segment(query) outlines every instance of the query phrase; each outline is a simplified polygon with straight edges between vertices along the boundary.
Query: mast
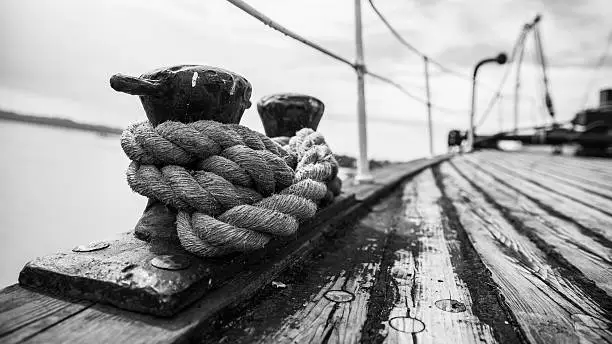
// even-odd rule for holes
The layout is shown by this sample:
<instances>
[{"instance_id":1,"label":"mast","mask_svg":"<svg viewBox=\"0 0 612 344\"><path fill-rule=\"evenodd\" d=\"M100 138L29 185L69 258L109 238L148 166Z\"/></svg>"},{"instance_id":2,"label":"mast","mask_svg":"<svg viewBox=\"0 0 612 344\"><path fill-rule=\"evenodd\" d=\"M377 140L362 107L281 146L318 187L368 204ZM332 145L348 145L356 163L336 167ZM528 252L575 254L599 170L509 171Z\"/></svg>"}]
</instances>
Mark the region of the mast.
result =
<instances>
[{"instance_id":1,"label":"mast","mask_svg":"<svg viewBox=\"0 0 612 344\"><path fill-rule=\"evenodd\" d=\"M356 53L355 69L357 76L357 97L358 127L359 153L357 165L357 172L355 178L356 183L368 183L374 181L370 172L367 151L366 111L365 102L365 90L364 81L365 67L363 53L362 23L361 12L361 0L355 0L355 31Z\"/></svg>"}]
</instances>

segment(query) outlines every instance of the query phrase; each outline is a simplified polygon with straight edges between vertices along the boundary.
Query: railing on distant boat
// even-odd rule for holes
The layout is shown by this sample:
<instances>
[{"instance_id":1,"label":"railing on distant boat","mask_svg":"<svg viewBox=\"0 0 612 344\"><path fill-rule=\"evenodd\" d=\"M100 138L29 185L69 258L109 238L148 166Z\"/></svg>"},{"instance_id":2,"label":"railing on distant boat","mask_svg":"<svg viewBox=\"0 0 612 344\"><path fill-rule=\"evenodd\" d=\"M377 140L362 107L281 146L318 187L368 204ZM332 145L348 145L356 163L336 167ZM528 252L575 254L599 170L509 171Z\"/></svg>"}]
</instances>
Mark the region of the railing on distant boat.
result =
<instances>
[{"instance_id":1,"label":"railing on distant boat","mask_svg":"<svg viewBox=\"0 0 612 344\"><path fill-rule=\"evenodd\" d=\"M363 46L361 16L361 0L355 0L355 22L356 60L353 62L290 30L279 24L242 0L226 0L266 25L328 56L353 68L357 74L358 94L357 110L358 114L358 125L359 153L357 159L357 172L355 180L359 182L372 182L372 177L369 170L367 154L367 142L365 96L364 75L368 75L394 87L409 97L427 106L428 114L429 148L430 155L434 156L433 143L433 128L431 110L433 108L445 113L467 113L468 109L454 109L440 106L432 103L431 98L429 74L429 64L433 64L442 70L460 77L465 77L462 74L444 66L421 52L408 43L397 33L371 1L369 1L375 12L396 37L406 46L423 58L425 66L424 72L427 100L422 98L410 92L400 84L389 78L369 70L366 67L363 55Z\"/></svg>"}]
</instances>

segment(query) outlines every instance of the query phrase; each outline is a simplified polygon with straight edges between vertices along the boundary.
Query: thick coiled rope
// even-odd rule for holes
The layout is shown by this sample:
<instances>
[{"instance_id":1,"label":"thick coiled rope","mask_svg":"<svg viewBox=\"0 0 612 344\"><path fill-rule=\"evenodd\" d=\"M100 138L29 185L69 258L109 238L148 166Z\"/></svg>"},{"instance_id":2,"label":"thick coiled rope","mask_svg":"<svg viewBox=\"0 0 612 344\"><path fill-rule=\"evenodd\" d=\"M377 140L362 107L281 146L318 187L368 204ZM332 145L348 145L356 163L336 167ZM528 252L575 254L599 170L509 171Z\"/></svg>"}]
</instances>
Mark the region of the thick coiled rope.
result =
<instances>
[{"instance_id":1,"label":"thick coiled rope","mask_svg":"<svg viewBox=\"0 0 612 344\"><path fill-rule=\"evenodd\" d=\"M125 130L121 138L122 148L132 161L127 172L128 183L133 190L147 197L158 200L179 210L176 223L179 240L188 251L201 256L215 256L237 251L249 251L261 248L274 236L291 236L297 231L299 223L313 216L319 203L327 202L339 192L338 165L331 151L320 134L309 129L303 129L283 147L264 135L237 124L223 124L212 121L200 121L187 124L169 121L154 127L148 122L134 124Z\"/></svg>"}]
</instances>

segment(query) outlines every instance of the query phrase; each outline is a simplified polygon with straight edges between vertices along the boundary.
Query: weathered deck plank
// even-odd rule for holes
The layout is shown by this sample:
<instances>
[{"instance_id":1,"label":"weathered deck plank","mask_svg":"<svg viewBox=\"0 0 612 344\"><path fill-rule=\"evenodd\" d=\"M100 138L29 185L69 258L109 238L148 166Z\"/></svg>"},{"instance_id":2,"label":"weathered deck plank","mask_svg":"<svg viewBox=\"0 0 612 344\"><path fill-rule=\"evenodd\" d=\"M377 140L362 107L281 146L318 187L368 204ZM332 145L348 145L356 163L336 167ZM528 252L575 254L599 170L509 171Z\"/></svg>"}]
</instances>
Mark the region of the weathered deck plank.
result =
<instances>
[{"instance_id":1,"label":"weathered deck plank","mask_svg":"<svg viewBox=\"0 0 612 344\"><path fill-rule=\"evenodd\" d=\"M531 182L508 173L503 170L496 169L487 164L482 161L469 157L465 157L465 161L493 176L500 183L527 196L550 212L551 210L557 216L573 222L581 226L585 231L590 232L592 236L602 244L608 247L612 247L612 231L609 230L610 223L612 223L612 217L609 216L597 210L582 204L574 202L566 197L555 193L550 192Z\"/></svg>"},{"instance_id":2,"label":"weathered deck plank","mask_svg":"<svg viewBox=\"0 0 612 344\"><path fill-rule=\"evenodd\" d=\"M460 175L447 163L439 167L443 175L444 192L453 202L462 225L468 234L474 247L479 253L485 264L491 271L493 277L529 341L533 343L566 343L612 341L612 332L605 326L606 312L556 269L550 266L546 254L539 249L527 238L516 231L512 224ZM586 316L600 325L578 329L577 319Z\"/></svg>"},{"instance_id":3,"label":"weathered deck plank","mask_svg":"<svg viewBox=\"0 0 612 344\"><path fill-rule=\"evenodd\" d=\"M534 172L537 166L525 166L505 161L499 161L499 159L486 159L487 165L514 175L531 182L537 185L551 193L556 193L566 197L574 201L594 208L607 215L612 216L612 200L586 191L582 189L539 174ZM485 159L481 157L478 160L481 164Z\"/></svg>"},{"instance_id":4,"label":"weathered deck plank","mask_svg":"<svg viewBox=\"0 0 612 344\"><path fill-rule=\"evenodd\" d=\"M443 161L451 157L450 153L431 158L424 158L415 160L409 163L403 163L394 165L384 169L377 173L375 181L375 185L385 186L381 188L372 188L371 185L363 184L353 186L352 190L355 194L356 199L360 201L364 199L375 198L379 194L387 192L398 185L402 178L401 179L402 174L397 172L402 170L406 173L413 174L423 170L428 167L435 164L440 161ZM350 184L351 180L348 181Z\"/></svg>"},{"instance_id":5,"label":"weathered deck plank","mask_svg":"<svg viewBox=\"0 0 612 344\"><path fill-rule=\"evenodd\" d=\"M563 156L553 156L549 154L533 154L529 152L510 152L506 154L499 152L491 152L499 159L512 158L515 154L534 163L536 161L544 162L548 165L558 170L567 170L580 175L585 175L588 179L595 180L599 180L607 182L608 184L612 182L612 168L608 159L586 158Z\"/></svg>"},{"instance_id":6,"label":"weathered deck plank","mask_svg":"<svg viewBox=\"0 0 612 344\"><path fill-rule=\"evenodd\" d=\"M278 273L306 255L312 248L311 243L322 239L326 230L324 227L321 231L313 232L306 240L296 241L278 250L276 255L263 260L258 264L246 267L217 289L210 292L173 318L162 318L120 310L113 307L98 303L72 316L70 321L65 321L38 334L24 342L31 343L62 343L66 342L77 343L115 343L119 342L142 343L165 343L189 340L196 330L205 326L206 320L224 308L233 306L255 294L262 286L268 284Z\"/></svg>"},{"instance_id":7,"label":"weathered deck plank","mask_svg":"<svg viewBox=\"0 0 612 344\"><path fill-rule=\"evenodd\" d=\"M341 194L330 205L318 211L316 217L301 225L300 230L294 237L271 242L265 249L243 255L235 255L218 259L205 259L186 253L178 242L156 240L148 243L136 238L132 233L127 233L114 240L108 242L110 246L106 249L92 252L75 252L59 253L29 262L21 272L19 280L22 285L37 287L37 290L52 290L66 295L104 302L125 309L157 315L170 316L187 306L210 290L218 287L232 278L250 264L257 264L267 256L276 254L276 250L292 240L302 240L302 236L316 229L316 225L354 205L356 201L352 195ZM160 255L176 255L188 260L190 264L186 269L178 271L159 269L151 265L151 260Z\"/></svg>"},{"instance_id":8,"label":"weathered deck plank","mask_svg":"<svg viewBox=\"0 0 612 344\"><path fill-rule=\"evenodd\" d=\"M4 293L0 294L0 340L3 343L16 343L28 338L53 325L62 321L68 317L81 311L92 305L91 302L75 300L64 300L43 295L14 285L6 289Z\"/></svg>"},{"instance_id":9,"label":"weathered deck plank","mask_svg":"<svg viewBox=\"0 0 612 344\"><path fill-rule=\"evenodd\" d=\"M564 264L571 264L588 278L593 281L610 296L612 296L612 248L603 245L584 233L576 224L550 214L543 209L524 194L518 193L495 180L491 175L475 168L460 159L455 159L452 163L460 173L472 182L483 193L489 196L505 212L517 220L525 228L522 232L526 233L542 250L551 250L561 255Z\"/></svg>"},{"instance_id":10,"label":"weathered deck plank","mask_svg":"<svg viewBox=\"0 0 612 344\"><path fill-rule=\"evenodd\" d=\"M372 184L360 188L365 197L343 213L336 211L327 223L318 224L318 230L309 232L299 240L291 242L285 246L277 248L277 252L259 263L249 266L215 290L210 291L206 296L200 299L173 318L166 319L125 311L97 303L84 309L76 309L66 313L66 318L31 336L27 336L27 342L53 343L74 342L103 342L164 343L185 341L198 335L200 330L206 327L214 316L224 310L239 304L256 294L264 285L268 285L281 271L301 260L310 253L317 244L325 240L325 237L336 230L336 221L343 221L359 213L379 197L410 175L439 162L447 157L442 157L419 162L413 165L408 164L399 169L391 165L392 173L385 169L378 170L374 173L385 172L385 180L387 184ZM348 184L349 193L355 193Z\"/></svg>"},{"instance_id":11,"label":"weathered deck plank","mask_svg":"<svg viewBox=\"0 0 612 344\"><path fill-rule=\"evenodd\" d=\"M492 323L499 331L500 342L518 342L518 337L494 294L486 295L492 285L474 285L474 276L482 272L468 272L472 277L472 289L477 291L481 314L486 314L486 323L478 319L473 308L472 297L466 285L454 271L456 263L480 270L459 256L451 257L451 249L457 256L460 245L453 230L442 216L443 211L438 204L441 196L430 170L426 170L402 187L400 193L386 199L372 208L373 211L333 246L321 248L326 254L319 260L314 260L298 275L280 276L288 285L287 291L277 292L256 303L236 318L227 319L209 336L205 338L205 342L234 343L262 342L337 343L412 343L496 343ZM344 289L356 293L355 301L335 305L325 298L325 293L343 285ZM486 278L480 278L476 284L486 282ZM358 281L359 288L355 289L353 281ZM296 310L286 312L297 304ZM450 234L450 243L445 236Z\"/></svg>"},{"instance_id":12,"label":"weathered deck plank","mask_svg":"<svg viewBox=\"0 0 612 344\"><path fill-rule=\"evenodd\" d=\"M493 332L490 326L480 321L472 310L472 298L466 286L453 270L448 243L445 237L442 210L439 203L442 196L436 184L431 170L425 170L404 186L403 199L406 204L403 215L397 227L397 235L406 239L406 246L395 251L396 259L391 271L397 287L398 295L389 316L389 322L385 324L387 333L384 343L495 343Z\"/></svg>"},{"instance_id":13,"label":"weathered deck plank","mask_svg":"<svg viewBox=\"0 0 612 344\"><path fill-rule=\"evenodd\" d=\"M349 262L329 262L330 266L339 265L334 269L323 269L319 272L331 273L335 270L339 269L335 274L327 276L327 280L322 288L313 288L313 293L305 302L304 306L291 315L285 317L277 328L272 328L269 334L262 336L258 342L263 343L358 343L361 337L361 331L366 320L367 308L374 279L380 269L386 232L390 230L394 217L389 214L370 214L356 225L353 232L349 234L348 242L352 245L339 250L339 254L334 254L334 258L345 259ZM315 284L307 279L304 284L311 287ZM282 309L275 309L274 312L282 312Z\"/></svg>"},{"instance_id":14,"label":"weathered deck plank","mask_svg":"<svg viewBox=\"0 0 612 344\"><path fill-rule=\"evenodd\" d=\"M483 158L494 159L498 159L502 158L506 166L515 166L519 168L528 169L529 172L538 174L544 177L557 179L557 180L574 186L606 198L612 199L612 183L599 182L598 177L581 170L572 170L565 168L550 166L547 160L540 159L534 160L525 159L524 154L508 154L500 156L493 153L482 153Z\"/></svg>"},{"instance_id":15,"label":"weathered deck plank","mask_svg":"<svg viewBox=\"0 0 612 344\"><path fill-rule=\"evenodd\" d=\"M597 160L568 163L572 158L492 152L480 152L456 158L438 169L423 171L401 189L402 204L397 193L373 208L371 213L349 229L344 236L331 240L323 239L338 228L331 222L299 243L280 248L276 256L248 267L173 318L160 318L120 310L110 306L81 301L57 299L14 286L0 292L0 342L104 342L163 343L196 340L221 343L290 342L484 343L527 341L531 343L577 342L612 342L612 242L609 188L597 189L608 184L609 163ZM239 307L231 317L220 319L226 310L252 297L284 270L310 253L317 244L326 242L320 258L310 258L306 273L293 284L286 275L280 281L289 282L286 289L269 289L245 311ZM396 166L380 175L376 184L349 188L363 199L345 212L352 215L401 182L400 167ZM401 168L413 175L432 163L420 160ZM491 295L504 295L492 303L481 290L496 289ZM471 252L482 268L476 268L467 251ZM352 294L350 302L336 298ZM142 250L135 240L133 250ZM547 165L548 158L557 165Z\"/></svg>"}]
</instances>

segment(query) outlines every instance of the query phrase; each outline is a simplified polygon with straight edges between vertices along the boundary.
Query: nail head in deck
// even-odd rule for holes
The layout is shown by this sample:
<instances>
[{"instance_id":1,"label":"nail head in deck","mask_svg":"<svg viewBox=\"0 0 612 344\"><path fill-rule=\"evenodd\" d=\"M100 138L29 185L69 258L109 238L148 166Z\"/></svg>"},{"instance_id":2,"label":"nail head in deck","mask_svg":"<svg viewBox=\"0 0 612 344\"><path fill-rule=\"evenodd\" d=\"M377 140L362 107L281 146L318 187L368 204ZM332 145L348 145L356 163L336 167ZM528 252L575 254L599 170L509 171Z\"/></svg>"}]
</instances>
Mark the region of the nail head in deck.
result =
<instances>
[{"instance_id":1,"label":"nail head in deck","mask_svg":"<svg viewBox=\"0 0 612 344\"><path fill-rule=\"evenodd\" d=\"M341 290L329 290L331 291L327 291L324 295L325 298L333 302L340 303L350 302L354 300L356 296L352 293L347 291Z\"/></svg>"},{"instance_id":2,"label":"nail head in deck","mask_svg":"<svg viewBox=\"0 0 612 344\"><path fill-rule=\"evenodd\" d=\"M453 299L443 299L435 302L436 307L437 307L442 310L445 311L453 313L457 313L466 311L466 307L463 303Z\"/></svg>"},{"instance_id":3,"label":"nail head in deck","mask_svg":"<svg viewBox=\"0 0 612 344\"><path fill-rule=\"evenodd\" d=\"M101 250L109 247L111 245L107 242L102 241L98 242L93 242L85 245L81 245L77 246L72 249L73 252L89 252Z\"/></svg>"},{"instance_id":4,"label":"nail head in deck","mask_svg":"<svg viewBox=\"0 0 612 344\"><path fill-rule=\"evenodd\" d=\"M160 269L176 271L174 270L182 270L188 268L190 265L190 260L187 256L179 255L161 255L155 257L150 261L151 265Z\"/></svg>"},{"instance_id":5,"label":"nail head in deck","mask_svg":"<svg viewBox=\"0 0 612 344\"><path fill-rule=\"evenodd\" d=\"M389 319L389 323L390 327L400 332L411 333L417 333L422 332L425 328L425 324L420 320L415 318L404 316L400 316Z\"/></svg>"}]
</instances>

